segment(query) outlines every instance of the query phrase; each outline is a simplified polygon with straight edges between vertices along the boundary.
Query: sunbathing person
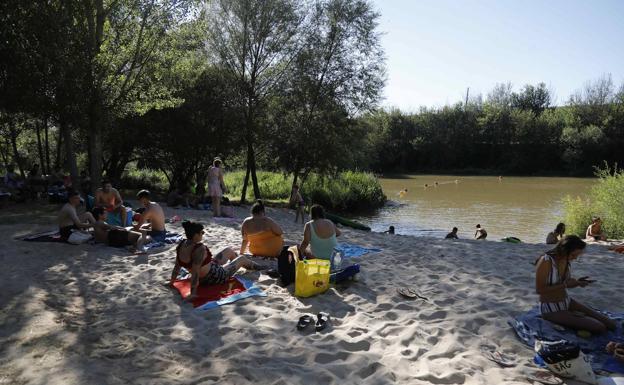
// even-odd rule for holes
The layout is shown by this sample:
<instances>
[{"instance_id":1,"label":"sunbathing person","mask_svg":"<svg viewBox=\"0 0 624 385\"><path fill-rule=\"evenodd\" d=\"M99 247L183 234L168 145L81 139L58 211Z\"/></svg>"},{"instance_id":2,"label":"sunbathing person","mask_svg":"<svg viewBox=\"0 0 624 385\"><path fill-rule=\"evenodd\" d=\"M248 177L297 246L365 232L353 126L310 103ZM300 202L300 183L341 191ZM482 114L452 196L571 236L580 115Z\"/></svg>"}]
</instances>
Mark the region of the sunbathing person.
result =
<instances>
[{"instance_id":1,"label":"sunbathing person","mask_svg":"<svg viewBox=\"0 0 624 385\"><path fill-rule=\"evenodd\" d=\"M548 234L546 238L546 244L556 244L562 239L563 239L566 228L564 223L559 223L556 227L554 231L549 233Z\"/></svg>"},{"instance_id":2,"label":"sunbathing person","mask_svg":"<svg viewBox=\"0 0 624 385\"><path fill-rule=\"evenodd\" d=\"M113 226L106 223L107 213L102 207L97 207L93 209L92 214L96 221L94 225L94 235L97 242L105 243L113 247L118 247L133 246L134 249L139 252L143 252L143 246L146 240L146 229L140 232L127 230L123 227Z\"/></svg>"},{"instance_id":3,"label":"sunbathing person","mask_svg":"<svg viewBox=\"0 0 624 385\"><path fill-rule=\"evenodd\" d=\"M323 207L319 205L312 205L310 213L312 220L306 223L304 229L304 238L300 246L300 250L309 258L316 258L330 260L337 244L337 238L341 233L334 223L327 219L325 219L325 215ZM308 252L308 244L311 250Z\"/></svg>"},{"instance_id":4,"label":"sunbathing person","mask_svg":"<svg viewBox=\"0 0 624 385\"><path fill-rule=\"evenodd\" d=\"M73 230L81 230L91 228L96 222L91 213L87 212L78 216L76 209L81 203L80 195L76 191L71 191L68 195L68 203L64 204L58 215L59 231L62 240L67 241Z\"/></svg>"},{"instance_id":5,"label":"sunbathing person","mask_svg":"<svg viewBox=\"0 0 624 385\"><path fill-rule=\"evenodd\" d=\"M162 207L157 203L150 200L151 195L148 190L142 190L137 193L137 199L144 208L143 212L138 217L138 223L134 227L135 230L145 229L149 230L147 234L155 241L160 242L165 242L166 238L165 217Z\"/></svg>"},{"instance_id":6,"label":"sunbathing person","mask_svg":"<svg viewBox=\"0 0 624 385\"><path fill-rule=\"evenodd\" d=\"M204 232L202 224L185 220L182 224L187 239L181 242L176 249L176 259L174 268L171 275L170 284L172 286L176 279L181 268L183 267L191 273L191 292L184 300L191 301L196 298L198 285L220 284L224 283L238 271L242 267L248 269L260 270L260 266L243 256L239 256L230 248L225 248L213 257L207 246L202 243L202 239Z\"/></svg>"},{"instance_id":7,"label":"sunbathing person","mask_svg":"<svg viewBox=\"0 0 624 385\"><path fill-rule=\"evenodd\" d=\"M600 217L592 217L592 224L587 228L586 235L586 239L590 241L606 241L607 239L603 232L601 228L602 222Z\"/></svg>"},{"instance_id":8,"label":"sunbathing person","mask_svg":"<svg viewBox=\"0 0 624 385\"><path fill-rule=\"evenodd\" d=\"M445 236L445 239L459 239L457 233L458 233L458 229L457 227L453 227L452 231Z\"/></svg>"},{"instance_id":9,"label":"sunbathing person","mask_svg":"<svg viewBox=\"0 0 624 385\"><path fill-rule=\"evenodd\" d=\"M241 227L242 239L240 253L244 254L248 247L250 253L256 256L271 257L279 257L283 246L283 232L280 226L272 219L266 216L264 204L259 200L252 206L251 211L252 215L244 220Z\"/></svg>"},{"instance_id":10,"label":"sunbathing person","mask_svg":"<svg viewBox=\"0 0 624 385\"><path fill-rule=\"evenodd\" d=\"M580 303L568 296L567 288L585 287L594 282L587 277L572 278L571 271L571 262L577 259L583 252L586 246L585 242L575 235L569 235L557 243L555 248L547 252L538 259L536 270L536 290L540 298L540 310L542 318L557 324L577 330L586 330L592 333L601 333L607 330L615 330L616 326L615 322L606 316Z\"/></svg>"},{"instance_id":11,"label":"sunbathing person","mask_svg":"<svg viewBox=\"0 0 624 385\"><path fill-rule=\"evenodd\" d=\"M487 233L485 229L480 226L482 225L478 224L476 226L475 239L480 240L485 240L487 237Z\"/></svg>"},{"instance_id":12,"label":"sunbathing person","mask_svg":"<svg viewBox=\"0 0 624 385\"><path fill-rule=\"evenodd\" d=\"M102 182L102 187L96 191L95 198L94 207L104 207L106 211L120 214L121 224L125 224L126 222L127 213L120 194L118 190L114 188L109 180L105 179Z\"/></svg>"}]
</instances>

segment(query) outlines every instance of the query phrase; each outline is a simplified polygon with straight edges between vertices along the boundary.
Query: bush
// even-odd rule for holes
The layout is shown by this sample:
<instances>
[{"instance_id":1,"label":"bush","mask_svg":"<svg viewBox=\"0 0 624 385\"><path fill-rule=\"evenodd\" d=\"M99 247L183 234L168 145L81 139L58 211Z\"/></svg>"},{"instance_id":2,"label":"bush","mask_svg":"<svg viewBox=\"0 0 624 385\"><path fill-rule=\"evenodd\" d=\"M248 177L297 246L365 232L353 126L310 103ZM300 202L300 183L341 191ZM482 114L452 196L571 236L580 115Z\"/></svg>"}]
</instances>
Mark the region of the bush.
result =
<instances>
[{"instance_id":1,"label":"bush","mask_svg":"<svg viewBox=\"0 0 624 385\"><path fill-rule=\"evenodd\" d=\"M310 174L301 188L301 192L307 204L321 204L329 210L341 212L368 211L382 207L386 200L379 182L373 174L369 173L347 171L340 173L334 177L324 177L317 174ZM289 200L291 191L292 177L281 173L259 171L257 175L260 192L263 198L273 200ZM225 174L225 181L230 196L236 198L240 196L242 190L245 173L244 171L236 171ZM248 194L253 194L251 180L248 187Z\"/></svg>"},{"instance_id":2,"label":"bush","mask_svg":"<svg viewBox=\"0 0 624 385\"><path fill-rule=\"evenodd\" d=\"M566 226L571 234L577 234L583 237L587 228L591 222L591 217L596 215L601 217L603 221L603 229L608 238L624 239L624 171L614 168L613 170L607 166L602 169L597 169L596 174L598 178L597 184L592 187L586 199L567 197L564 201Z\"/></svg>"},{"instance_id":3,"label":"bush","mask_svg":"<svg viewBox=\"0 0 624 385\"><path fill-rule=\"evenodd\" d=\"M122 174L121 184L126 189L148 189L152 191L157 191L164 192L168 190L169 184L164 173L160 171L148 169L141 169L131 168Z\"/></svg>"}]
</instances>

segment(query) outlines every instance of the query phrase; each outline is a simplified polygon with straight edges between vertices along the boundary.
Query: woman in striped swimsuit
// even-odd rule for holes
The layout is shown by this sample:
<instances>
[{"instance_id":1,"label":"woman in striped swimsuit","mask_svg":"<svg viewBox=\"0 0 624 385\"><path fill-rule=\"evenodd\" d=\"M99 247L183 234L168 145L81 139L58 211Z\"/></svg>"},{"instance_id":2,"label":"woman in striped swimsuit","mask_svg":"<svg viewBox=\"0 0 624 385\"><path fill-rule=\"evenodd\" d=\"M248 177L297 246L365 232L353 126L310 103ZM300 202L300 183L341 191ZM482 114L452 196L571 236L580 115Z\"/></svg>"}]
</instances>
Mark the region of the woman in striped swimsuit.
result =
<instances>
[{"instance_id":1,"label":"woman in striped swimsuit","mask_svg":"<svg viewBox=\"0 0 624 385\"><path fill-rule=\"evenodd\" d=\"M577 330L586 330L593 333L602 333L608 329L613 330L617 327L614 321L602 314L576 301L568 296L567 288L584 287L592 283L586 276L578 279L572 278L571 273L570 262L578 258L584 251L586 244L578 236L570 235L559 241L556 247L542 256L537 260L536 279L536 290L540 297L540 309L542 318L557 324Z\"/></svg>"}]
</instances>

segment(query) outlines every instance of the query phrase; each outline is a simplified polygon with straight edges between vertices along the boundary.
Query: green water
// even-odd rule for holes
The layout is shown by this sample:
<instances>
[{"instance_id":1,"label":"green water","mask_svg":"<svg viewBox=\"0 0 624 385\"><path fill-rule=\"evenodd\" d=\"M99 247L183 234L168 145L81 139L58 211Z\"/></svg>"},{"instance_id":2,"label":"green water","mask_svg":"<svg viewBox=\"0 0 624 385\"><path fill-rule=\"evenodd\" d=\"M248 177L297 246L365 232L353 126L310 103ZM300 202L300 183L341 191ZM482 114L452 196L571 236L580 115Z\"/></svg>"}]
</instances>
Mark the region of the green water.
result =
<instances>
[{"instance_id":1,"label":"green water","mask_svg":"<svg viewBox=\"0 0 624 385\"><path fill-rule=\"evenodd\" d=\"M562 200L566 195L581 196L587 192L595 179L583 178L516 177L476 177L429 175L414 175L402 179L385 178L381 179L382 187L389 200L389 204L374 215L357 219L367 224L375 231L385 231L389 225L394 225L397 233L421 236L443 237L454 226L459 227L459 238L473 238L476 224L480 224L488 231L488 240L499 240L504 237L515 236L524 241L533 243L544 242L546 236L564 217ZM407 188L406 194L399 192Z\"/></svg>"}]
</instances>

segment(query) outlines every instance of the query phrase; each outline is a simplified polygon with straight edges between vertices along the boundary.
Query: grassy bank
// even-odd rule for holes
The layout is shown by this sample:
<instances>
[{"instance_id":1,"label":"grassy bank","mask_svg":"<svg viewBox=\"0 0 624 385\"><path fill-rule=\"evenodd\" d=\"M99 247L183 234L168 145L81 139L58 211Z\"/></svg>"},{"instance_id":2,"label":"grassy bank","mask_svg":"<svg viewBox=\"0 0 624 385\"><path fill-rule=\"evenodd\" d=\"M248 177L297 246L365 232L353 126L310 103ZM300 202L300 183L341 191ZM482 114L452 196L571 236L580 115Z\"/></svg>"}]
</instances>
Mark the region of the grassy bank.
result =
<instances>
[{"instance_id":1,"label":"grassy bank","mask_svg":"<svg viewBox=\"0 0 624 385\"><path fill-rule=\"evenodd\" d=\"M603 221L603 229L605 233L609 238L620 239L624 239L624 170L605 168L597 171L596 175L599 179L589 192L587 197L572 197L568 196L564 201L565 213L565 222L569 233L578 235L584 237L585 232L591 221L592 216L600 216Z\"/></svg>"},{"instance_id":2,"label":"grassy bank","mask_svg":"<svg viewBox=\"0 0 624 385\"><path fill-rule=\"evenodd\" d=\"M311 174L301 188L301 192L307 204L320 204L330 210L341 212L358 212L374 210L382 206L385 202L386 198L383 193L380 183L374 175L369 173L346 171L332 177L323 177L316 174ZM288 200L290 196L292 180L291 176L280 173L260 171L258 175L258 183L262 197L271 200ZM225 177L225 182L228 187L230 197L239 198L242 190L245 173L244 171L228 172ZM248 197L253 195L253 189L249 180Z\"/></svg>"}]
</instances>

